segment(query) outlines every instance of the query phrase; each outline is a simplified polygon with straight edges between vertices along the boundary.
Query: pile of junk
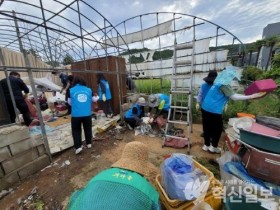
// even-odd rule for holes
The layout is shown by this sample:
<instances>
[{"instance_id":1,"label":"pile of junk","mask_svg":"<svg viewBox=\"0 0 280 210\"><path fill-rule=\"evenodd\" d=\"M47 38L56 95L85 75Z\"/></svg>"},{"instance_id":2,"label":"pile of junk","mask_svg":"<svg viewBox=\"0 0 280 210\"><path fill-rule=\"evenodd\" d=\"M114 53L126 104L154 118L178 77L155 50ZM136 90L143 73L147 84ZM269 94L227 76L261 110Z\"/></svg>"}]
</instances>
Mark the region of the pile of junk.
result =
<instances>
[{"instance_id":1,"label":"pile of junk","mask_svg":"<svg viewBox=\"0 0 280 210\"><path fill-rule=\"evenodd\" d=\"M42 112L44 122L45 121L49 121L54 119L55 118L63 116L68 114L68 109L67 104L65 100L65 94L61 94L62 87L56 84L46 77L42 78L34 78L35 87L36 87L37 98L39 102L40 108ZM36 109L34 96L33 94L29 94L27 98L25 98L25 100L28 106L31 115L33 119L38 119L38 113ZM30 91L28 92L32 93L32 88L28 85L27 85Z\"/></svg>"},{"instance_id":2,"label":"pile of junk","mask_svg":"<svg viewBox=\"0 0 280 210\"><path fill-rule=\"evenodd\" d=\"M278 210L280 207L279 203L280 201L280 119L269 116L257 116L246 113L237 113L237 117L228 119L228 127L225 131L225 140L228 151L224 153L221 157L217 159L219 164L222 182L225 187L225 202L227 209L255 209L253 210L263 209ZM269 92L278 87L272 80L264 80L255 82L245 90L245 93L251 94L255 92L264 91Z\"/></svg>"},{"instance_id":3,"label":"pile of junk","mask_svg":"<svg viewBox=\"0 0 280 210\"><path fill-rule=\"evenodd\" d=\"M226 145L229 151L225 152L218 160L220 167L221 176L223 184L226 186L227 194L233 195L227 197L227 203L230 207L228 209L246 209L253 203L254 209L278 209L280 196L280 119L266 116L255 116L250 114L240 113L238 115L243 117L231 118L229 120L229 127L224 131L226 132L225 139ZM238 202L231 202L235 200Z\"/></svg>"}]
</instances>

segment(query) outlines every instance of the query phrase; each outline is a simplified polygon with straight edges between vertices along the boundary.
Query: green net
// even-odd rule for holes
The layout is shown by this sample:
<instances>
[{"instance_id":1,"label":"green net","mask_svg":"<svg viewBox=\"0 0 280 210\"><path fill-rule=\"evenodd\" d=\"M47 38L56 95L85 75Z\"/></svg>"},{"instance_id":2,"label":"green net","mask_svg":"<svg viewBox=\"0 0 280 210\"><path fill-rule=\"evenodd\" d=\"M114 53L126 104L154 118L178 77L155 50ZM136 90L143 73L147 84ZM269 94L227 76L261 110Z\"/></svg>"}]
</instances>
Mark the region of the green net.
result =
<instances>
[{"instance_id":1,"label":"green net","mask_svg":"<svg viewBox=\"0 0 280 210\"><path fill-rule=\"evenodd\" d=\"M159 196L157 192L150 184L145 178L136 173L129 171L116 168L112 168L102 172L92 179L85 188L79 191L74 192L71 198L68 206L70 210L92 210L90 209L99 210L155 210L160 209L159 202Z\"/></svg>"}]
</instances>

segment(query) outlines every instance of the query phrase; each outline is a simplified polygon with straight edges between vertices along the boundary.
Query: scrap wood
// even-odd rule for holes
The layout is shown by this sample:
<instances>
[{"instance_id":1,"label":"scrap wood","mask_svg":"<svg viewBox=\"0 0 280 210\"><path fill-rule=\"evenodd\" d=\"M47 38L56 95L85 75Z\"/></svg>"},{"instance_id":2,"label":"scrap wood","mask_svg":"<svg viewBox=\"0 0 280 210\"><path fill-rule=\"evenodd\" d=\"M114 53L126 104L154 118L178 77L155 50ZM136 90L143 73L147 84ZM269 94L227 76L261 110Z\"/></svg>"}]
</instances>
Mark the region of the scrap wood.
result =
<instances>
[{"instance_id":1,"label":"scrap wood","mask_svg":"<svg viewBox=\"0 0 280 210\"><path fill-rule=\"evenodd\" d=\"M91 139L94 141L106 140L108 138L100 137L95 137Z\"/></svg>"},{"instance_id":2,"label":"scrap wood","mask_svg":"<svg viewBox=\"0 0 280 210\"><path fill-rule=\"evenodd\" d=\"M112 121L110 122L109 122L105 124L101 127L97 127L97 130L100 134L101 133L107 130L112 127L115 127L117 125L117 121Z\"/></svg>"}]
</instances>

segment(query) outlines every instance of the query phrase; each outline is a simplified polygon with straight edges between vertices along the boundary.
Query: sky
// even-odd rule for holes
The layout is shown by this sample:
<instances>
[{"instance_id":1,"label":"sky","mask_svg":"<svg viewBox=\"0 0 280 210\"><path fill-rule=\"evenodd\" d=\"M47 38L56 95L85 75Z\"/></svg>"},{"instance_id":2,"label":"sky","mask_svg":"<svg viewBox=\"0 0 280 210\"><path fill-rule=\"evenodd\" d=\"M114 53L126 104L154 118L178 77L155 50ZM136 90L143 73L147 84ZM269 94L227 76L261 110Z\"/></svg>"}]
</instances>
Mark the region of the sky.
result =
<instances>
[{"instance_id":1,"label":"sky","mask_svg":"<svg viewBox=\"0 0 280 210\"><path fill-rule=\"evenodd\" d=\"M104 21L101 16L105 17L113 26L135 16L143 15L143 24L145 26L156 25L156 19L144 15L148 13L165 12L186 14L198 17L212 22L227 30L233 34L244 43L248 43L253 42L262 38L263 28L272 23L280 22L280 7L279 0L140 0L80 0L80 9L92 22L89 21L82 17L82 25L88 31L94 31L94 25L95 23L102 28L104 25ZM16 4L11 1L5 0L1 7L1 10L14 10L28 14L41 16L41 11L37 8L28 7L18 3ZM60 11L63 7L63 3L68 4L74 0L42 0L44 8L54 12ZM80 33L79 28L66 22L61 18L55 18L51 20L63 27L61 30L70 30L78 34ZM139 18L132 21L126 22L126 30L134 32L140 29ZM73 13L73 9L69 8L64 11L60 14L78 23L79 22L77 14ZM215 35L215 31L210 33L206 27L204 31L203 26L198 27L202 28L202 32L197 31L198 34L203 33L203 37ZM161 15L159 21L162 22L169 20L172 16ZM153 40L147 42L151 49L156 48L156 42ZM40 0L32 0L32 3L40 5ZM168 36L162 38L162 40L168 42ZM71 6L77 10L76 2ZM53 16L46 12L46 18ZM96 34L97 40L101 38L101 35ZM116 28L123 34L123 29ZM82 43L74 43L78 46ZM89 10L88 3L92 8ZM30 2L29 0L21 0L23 1Z\"/></svg>"},{"instance_id":2,"label":"sky","mask_svg":"<svg viewBox=\"0 0 280 210\"><path fill-rule=\"evenodd\" d=\"M217 24L228 30L239 38L244 43L252 42L262 38L262 32L264 27L271 23L280 22L280 4L278 0L140 0L116 0L112 1L106 0L93 1L95 2L95 8L103 14L113 23L117 23L134 16L152 12L177 12L196 16L208 20Z\"/></svg>"}]
</instances>

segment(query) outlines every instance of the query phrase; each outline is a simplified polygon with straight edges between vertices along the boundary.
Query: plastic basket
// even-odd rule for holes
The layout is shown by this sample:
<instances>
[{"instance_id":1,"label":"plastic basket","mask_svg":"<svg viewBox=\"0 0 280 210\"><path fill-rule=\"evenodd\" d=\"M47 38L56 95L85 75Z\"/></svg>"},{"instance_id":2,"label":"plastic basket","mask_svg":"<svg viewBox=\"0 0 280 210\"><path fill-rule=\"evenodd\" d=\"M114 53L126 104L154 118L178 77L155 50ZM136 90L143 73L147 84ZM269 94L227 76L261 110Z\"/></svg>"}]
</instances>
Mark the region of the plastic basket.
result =
<instances>
[{"instance_id":1,"label":"plastic basket","mask_svg":"<svg viewBox=\"0 0 280 210\"><path fill-rule=\"evenodd\" d=\"M169 210L188 210L192 209L195 205L196 200L190 201L184 201L174 200L170 199L163 188L160 183L160 176L159 174L156 178L156 187L159 193L161 202L164 207ZM204 199L204 202L208 203L214 210L218 210L221 209L222 203L222 201L221 196L216 197L215 198L211 188L218 187L214 190L216 191L220 191L221 192L217 195L222 194L222 185L219 181L214 178L211 181L210 187Z\"/></svg>"},{"instance_id":2,"label":"plastic basket","mask_svg":"<svg viewBox=\"0 0 280 210\"><path fill-rule=\"evenodd\" d=\"M183 201L171 199L169 197L165 191L161 184L161 176L157 174L156 181L156 187L158 190L160 195L160 199L163 205L168 209L191 209L196 204L194 204L196 200L190 201ZM222 191L222 185L219 181L215 179L213 173L203 166L197 162L198 161L193 160L193 163L195 167L200 169L202 171L207 175L209 176L210 180L210 186L208 191L205 197L204 201L208 203L214 210L213 206L220 206L221 204L221 199L215 199L214 197L211 189L215 187L219 187ZM212 206L211 203L211 202L213 202Z\"/></svg>"}]
</instances>

